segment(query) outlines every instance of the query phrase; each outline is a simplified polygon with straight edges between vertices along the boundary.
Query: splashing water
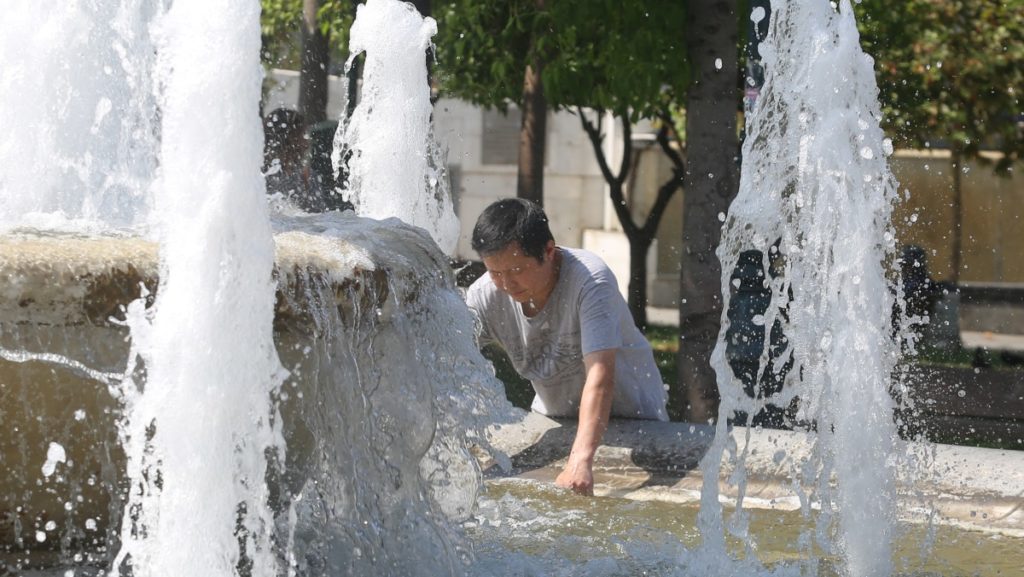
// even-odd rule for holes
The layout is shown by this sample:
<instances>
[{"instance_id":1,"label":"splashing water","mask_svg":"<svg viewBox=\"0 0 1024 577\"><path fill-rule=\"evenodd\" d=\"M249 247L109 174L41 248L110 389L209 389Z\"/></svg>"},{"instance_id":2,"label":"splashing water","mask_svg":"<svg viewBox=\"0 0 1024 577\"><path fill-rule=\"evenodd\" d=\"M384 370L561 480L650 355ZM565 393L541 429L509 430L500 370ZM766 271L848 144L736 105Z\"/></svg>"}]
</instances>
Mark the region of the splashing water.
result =
<instances>
[{"instance_id":1,"label":"splashing water","mask_svg":"<svg viewBox=\"0 0 1024 577\"><path fill-rule=\"evenodd\" d=\"M51 5L19 0L6 4L0 27L0 123L5 133L0 148L0 230L23 227L82 230L136 229L146 224L149 212L148 188L155 171L158 140L153 84L153 47L146 28L159 2L152 0L123 0L119 2L70 2L55 11Z\"/></svg>"},{"instance_id":2,"label":"splashing water","mask_svg":"<svg viewBox=\"0 0 1024 577\"><path fill-rule=\"evenodd\" d=\"M167 77L161 105L163 134L156 199L161 247L161 282L154 310L144 311L142 300L129 305L128 320L132 330L133 349L122 394L128 415L123 431L131 488L122 531L122 548L113 567L115 576L126 561L133 576L234 575L244 561L252 575L277 575L270 539L273 522L265 484L267 448L284 451L279 417L275 416L269 400L284 377L271 336L274 309L273 244L259 162L263 142L258 113L261 84L258 2L179 0L157 21L160 69Z\"/></svg>"},{"instance_id":3,"label":"splashing water","mask_svg":"<svg viewBox=\"0 0 1024 577\"><path fill-rule=\"evenodd\" d=\"M357 214L376 219L394 217L427 230L445 253L451 255L458 239L459 224L453 210L441 150L433 138L430 120L432 112L425 54L437 29L433 18L423 18L411 4L392 0L371 0L358 6L356 19L351 29L349 66L360 53L365 52L361 99L351 118L341 124L336 134L333 161L336 170L346 166L345 197L355 205Z\"/></svg>"},{"instance_id":4,"label":"splashing water","mask_svg":"<svg viewBox=\"0 0 1024 577\"><path fill-rule=\"evenodd\" d=\"M806 516L819 507L816 534L805 534L801 542L812 560L814 548L843 557L848 575L883 576L891 574L896 454L890 379L899 354L893 327L894 285L888 281L895 242L888 219L897 196L895 181L887 166L872 59L862 53L850 2L842 0L837 9L825 2L773 2L769 37L761 47L767 78L757 109L748 121L739 193L726 220L718 255L722 265L725 304L729 305L729 279L743 251L760 250L764 284L773 297L763 316L764 342L758 376L788 374L784 390L766 398L749 399L725 360L727 316L713 358L722 397L716 441L703 463L705 483L700 522L706 545L721 551L724 532L716 482L723 457L741 466L746 452L727 432L727 421L737 410L753 415L767 403L784 408L798 402L797 420L817 432L813 456L790 473ZM728 530L736 535L747 535L743 508L731 517ZM786 337L780 350L772 350L771 327L780 324ZM741 472L730 481L743 484Z\"/></svg>"}]
</instances>

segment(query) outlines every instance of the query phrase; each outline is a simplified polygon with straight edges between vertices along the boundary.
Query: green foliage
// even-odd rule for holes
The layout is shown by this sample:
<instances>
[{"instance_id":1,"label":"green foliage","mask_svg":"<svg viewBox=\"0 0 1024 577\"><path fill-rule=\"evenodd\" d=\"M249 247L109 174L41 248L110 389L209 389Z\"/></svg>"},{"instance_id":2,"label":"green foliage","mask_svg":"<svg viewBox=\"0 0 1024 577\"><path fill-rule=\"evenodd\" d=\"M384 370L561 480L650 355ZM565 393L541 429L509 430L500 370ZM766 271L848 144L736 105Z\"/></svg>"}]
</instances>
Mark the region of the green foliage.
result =
<instances>
[{"instance_id":1,"label":"green foliage","mask_svg":"<svg viewBox=\"0 0 1024 577\"><path fill-rule=\"evenodd\" d=\"M333 49L347 54L349 30L355 18L356 6L362 3L355 0L322 0L317 16L317 21L323 34L330 39Z\"/></svg>"},{"instance_id":2,"label":"green foliage","mask_svg":"<svg viewBox=\"0 0 1024 577\"><path fill-rule=\"evenodd\" d=\"M980 150L989 147L1000 150L1007 155L999 168L1006 168L1024 153L1024 135L1020 126L1021 98L1024 91L1024 0L903 0L899 2L880 0L863 0L858 8L863 47L875 57L886 127L898 145L910 147L946 146L968 157L976 157Z\"/></svg>"},{"instance_id":3,"label":"green foliage","mask_svg":"<svg viewBox=\"0 0 1024 577\"><path fill-rule=\"evenodd\" d=\"M497 0L483 3L475 0L451 0L436 4L435 15L439 22L438 49L439 74L443 92L482 105L503 108L510 102L520 102L524 74L528 63L541 59L545 96L552 109L580 106L630 112L632 117L651 116L667 102L682 100L689 78L684 39L685 21L684 3L668 0L641 3L606 0L559 0L539 9L535 0Z\"/></svg>"},{"instance_id":4,"label":"green foliage","mask_svg":"<svg viewBox=\"0 0 1024 577\"><path fill-rule=\"evenodd\" d=\"M534 392L529 381L518 374L513 367L504 350L495 345L488 345L483 348L481 352L486 359L491 362L494 368L496 377L504 384L507 400L514 406L524 409L529 410L534 396Z\"/></svg>"},{"instance_id":5,"label":"green foliage","mask_svg":"<svg viewBox=\"0 0 1024 577\"><path fill-rule=\"evenodd\" d=\"M261 0L261 11L262 60L267 67L287 66L297 68L299 48L299 34L302 18L302 0Z\"/></svg>"},{"instance_id":6,"label":"green foliage","mask_svg":"<svg viewBox=\"0 0 1024 577\"><path fill-rule=\"evenodd\" d=\"M281 66L295 69L299 69L299 55L301 48L301 29L303 18L303 0L261 0L261 32L263 40L263 61L268 66ZM317 15L317 21L323 34L329 39L332 59L343 61L347 57L348 35L355 13L355 6L359 3L354 0L322 0Z\"/></svg>"}]
</instances>

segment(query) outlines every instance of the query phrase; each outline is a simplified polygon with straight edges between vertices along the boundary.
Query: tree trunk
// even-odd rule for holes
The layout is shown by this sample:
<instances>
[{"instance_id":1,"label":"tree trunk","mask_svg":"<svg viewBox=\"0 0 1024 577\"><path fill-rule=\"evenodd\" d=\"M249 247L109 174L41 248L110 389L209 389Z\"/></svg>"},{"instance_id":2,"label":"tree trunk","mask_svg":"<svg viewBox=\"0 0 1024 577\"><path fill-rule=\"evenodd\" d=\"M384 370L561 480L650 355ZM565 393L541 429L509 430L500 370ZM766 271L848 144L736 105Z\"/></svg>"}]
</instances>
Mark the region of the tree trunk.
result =
<instances>
[{"instance_id":1,"label":"tree trunk","mask_svg":"<svg viewBox=\"0 0 1024 577\"><path fill-rule=\"evenodd\" d=\"M542 66L538 59L525 70L522 115L518 163L517 188L517 197L530 200L543 207L543 190L547 108L541 76Z\"/></svg>"},{"instance_id":2,"label":"tree trunk","mask_svg":"<svg viewBox=\"0 0 1024 577\"><path fill-rule=\"evenodd\" d=\"M642 330L646 330L648 321L646 312L647 300L647 278L648 274L647 257L653 238L643 235L637 235L637 237L629 239L630 251L630 276L628 286L628 304L636 326Z\"/></svg>"},{"instance_id":3,"label":"tree trunk","mask_svg":"<svg viewBox=\"0 0 1024 577\"><path fill-rule=\"evenodd\" d=\"M320 0L303 0L302 46L298 108L306 127L311 126L327 118L329 49L327 37L321 32L318 22L317 15L321 4Z\"/></svg>"},{"instance_id":4,"label":"tree trunk","mask_svg":"<svg viewBox=\"0 0 1024 577\"><path fill-rule=\"evenodd\" d=\"M962 171L963 156L958 148L955 146L951 148L951 163L953 182L953 197L951 205L952 211L951 275L950 280L955 286L959 285L962 266L962 240L963 236L962 229L963 224Z\"/></svg>"},{"instance_id":5,"label":"tree trunk","mask_svg":"<svg viewBox=\"0 0 1024 577\"><path fill-rule=\"evenodd\" d=\"M690 4L686 35L694 79L688 92L687 113L687 161L684 179L683 234L681 249L679 377L685 396L683 413L688 421L705 423L716 419L719 399L715 375L710 365L710 357L718 336L722 308L720 264L715 254L721 235L720 214L725 213L738 187L738 142L736 125L738 106L737 67L737 32L738 24L736 0L712 0Z\"/></svg>"}]
</instances>

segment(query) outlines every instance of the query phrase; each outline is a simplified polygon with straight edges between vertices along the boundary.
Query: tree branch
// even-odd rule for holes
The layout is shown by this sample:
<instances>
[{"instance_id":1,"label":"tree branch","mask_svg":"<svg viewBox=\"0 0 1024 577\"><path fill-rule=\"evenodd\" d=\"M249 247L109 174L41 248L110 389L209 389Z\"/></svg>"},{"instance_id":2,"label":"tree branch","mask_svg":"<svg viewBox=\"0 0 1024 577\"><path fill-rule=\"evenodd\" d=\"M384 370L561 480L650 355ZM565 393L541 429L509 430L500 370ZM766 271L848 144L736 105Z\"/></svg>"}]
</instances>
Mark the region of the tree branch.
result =
<instances>
[{"instance_id":1,"label":"tree branch","mask_svg":"<svg viewBox=\"0 0 1024 577\"><path fill-rule=\"evenodd\" d=\"M611 171L603 150L603 135L601 132L601 119L603 115L603 111L598 110L598 124L595 126L586 116L582 107L577 107L577 113L581 121L582 126L590 141L595 152L595 156L602 174L607 182L610 184L616 181L616 177Z\"/></svg>"},{"instance_id":2,"label":"tree branch","mask_svg":"<svg viewBox=\"0 0 1024 577\"><path fill-rule=\"evenodd\" d=\"M603 139L600 128L600 123L596 126L586 117L582 108L576 107L583 127L591 142L600 169L606 181L609 185L609 192L613 207L627 237L633 239L639 232L639 228L633 221L624 199L623 186L629 164L624 164L624 170L618 175L614 175L609 166L602 147ZM626 149L631 154L631 145L627 140ZM598 111L599 116L598 124L604 111Z\"/></svg>"},{"instance_id":3,"label":"tree branch","mask_svg":"<svg viewBox=\"0 0 1024 577\"><path fill-rule=\"evenodd\" d=\"M659 187L656 200L652 207L642 228L640 233L652 239L658 228L660 221L666 210L669 202L677 189L681 188L684 174L678 169L673 171L673 176Z\"/></svg>"},{"instance_id":4,"label":"tree branch","mask_svg":"<svg viewBox=\"0 0 1024 577\"><path fill-rule=\"evenodd\" d=\"M669 158L675 167L675 171L679 174L685 174L685 165L681 155L678 150L672 148L668 135L672 130L673 123L670 114L663 109L658 112L658 118L662 121L662 125L657 134L657 141L663 151Z\"/></svg>"}]
</instances>

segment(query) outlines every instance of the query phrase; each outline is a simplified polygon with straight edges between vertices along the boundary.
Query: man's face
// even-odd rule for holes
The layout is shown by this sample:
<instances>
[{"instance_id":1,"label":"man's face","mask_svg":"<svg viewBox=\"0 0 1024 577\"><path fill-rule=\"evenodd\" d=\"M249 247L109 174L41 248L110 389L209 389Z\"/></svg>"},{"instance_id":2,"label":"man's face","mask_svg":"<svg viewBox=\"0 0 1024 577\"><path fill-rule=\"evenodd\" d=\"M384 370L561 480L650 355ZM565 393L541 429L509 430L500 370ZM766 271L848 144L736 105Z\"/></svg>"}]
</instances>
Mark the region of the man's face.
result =
<instances>
[{"instance_id":1,"label":"man's face","mask_svg":"<svg viewBox=\"0 0 1024 577\"><path fill-rule=\"evenodd\" d=\"M557 280L554 258L555 248L554 242L549 241L544 251L544 259L540 261L522 251L518 243L513 242L501 251L482 257L483 262L494 283L499 289L508 294L517 302L523 304L530 303L543 306L554 287Z\"/></svg>"}]
</instances>

